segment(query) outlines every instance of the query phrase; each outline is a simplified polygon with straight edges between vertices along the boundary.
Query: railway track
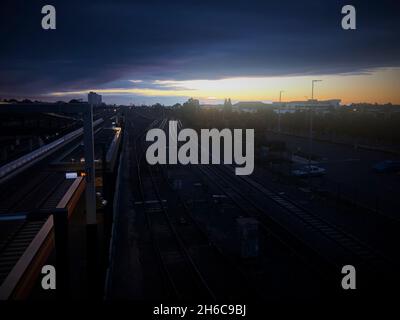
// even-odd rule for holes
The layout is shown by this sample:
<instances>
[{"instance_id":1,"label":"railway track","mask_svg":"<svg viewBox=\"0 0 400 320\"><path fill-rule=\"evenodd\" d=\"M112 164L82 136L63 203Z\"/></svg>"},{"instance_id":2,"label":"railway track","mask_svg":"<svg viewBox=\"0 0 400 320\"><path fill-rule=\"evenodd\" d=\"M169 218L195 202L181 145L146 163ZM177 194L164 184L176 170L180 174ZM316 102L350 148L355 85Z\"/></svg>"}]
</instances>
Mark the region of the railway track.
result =
<instances>
[{"instance_id":1,"label":"railway track","mask_svg":"<svg viewBox=\"0 0 400 320\"><path fill-rule=\"evenodd\" d=\"M134 152L136 160L136 170L141 200L147 223L151 234L152 244L164 275L167 281L171 298L177 298L180 300L193 300L198 299L215 300L215 295L208 285L200 272L189 251L176 229L162 200L153 173L152 169L142 158L144 153L140 141L146 130L134 140ZM157 120L152 122L148 128L162 126L165 120ZM144 170L147 174L147 179L144 179Z\"/></svg>"},{"instance_id":2,"label":"railway track","mask_svg":"<svg viewBox=\"0 0 400 320\"><path fill-rule=\"evenodd\" d=\"M149 166L146 161L142 161L144 152L141 143L144 133L136 137L133 148L136 161L136 174L139 186L140 202L145 215L146 221L151 234L152 245L155 252L171 298L177 298L181 300L208 300L213 301L221 299L227 299L231 301L255 298L258 291L249 282L249 278L245 276L243 271L216 246L211 242L206 233L192 217L189 209L183 200L172 187L164 175L165 171L163 166ZM164 128L167 123L167 118L151 122L147 129L155 127ZM168 202L162 198L164 195Z\"/></svg>"},{"instance_id":3,"label":"railway track","mask_svg":"<svg viewBox=\"0 0 400 320\"><path fill-rule=\"evenodd\" d=\"M254 217L260 222L260 226L267 236L271 236L280 242L300 261L314 271L317 277L328 284L328 288L332 288L332 280L335 290L340 288L341 270L344 265L352 264L362 276L374 276L373 281L367 284L375 285L376 276L387 270L391 263L388 259L355 237L284 196L264 186L259 182L248 177L236 176L230 166L202 166L195 166L207 177L207 181L214 185L233 202L244 215ZM182 299L208 298L214 300L221 296L216 287L213 279L208 277L205 271L206 266L200 264L196 253L196 246L209 251L212 244L207 244L207 237L191 216L190 210L178 195L172 196L165 187L169 180L165 178L161 181L163 166L150 166L142 160L144 154L143 147L139 142L143 134L134 139L134 151L136 159L136 173L139 184L141 202L152 240L152 244L164 276L173 296ZM164 128L167 123L166 119L157 119L147 128L158 127ZM189 222L191 232L185 232L185 227L180 226L179 219L183 215ZM180 202L183 207L179 210L171 203L173 198L179 198L172 201ZM168 203L161 196L166 196ZM229 268L234 269L232 263Z\"/></svg>"},{"instance_id":4,"label":"railway track","mask_svg":"<svg viewBox=\"0 0 400 320\"><path fill-rule=\"evenodd\" d=\"M194 218L190 208L182 197L180 193L175 190L170 180L165 176L169 166L161 166L159 165L155 167L161 175L161 181L160 186L165 186L162 192L169 199L173 199L177 204L170 212L169 214L175 225L178 233L195 258L203 276L210 285L217 299L241 300L246 299L258 300L266 291L259 288L240 263L232 257L226 254L223 249L213 242L205 228ZM165 130L168 121L163 121L160 127ZM181 127L181 122L178 120L178 127Z\"/></svg>"},{"instance_id":5,"label":"railway track","mask_svg":"<svg viewBox=\"0 0 400 320\"><path fill-rule=\"evenodd\" d=\"M370 248L358 239L330 223L326 221L287 198L251 179L243 176L235 176L231 166L201 166L200 170L221 190L248 215L257 217L266 231L274 233L286 244L302 255L305 260L324 275L339 275L342 265L352 264L367 274L378 274L391 269L391 263L385 257Z\"/></svg>"},{"instance_id":6,"label":"railway track","mask_svg":"<svg viewBox=\"0 0 400 320\"><path fill-rule=\"evenodd\" d=\"M374 250L354 236L340 228L340 227L329 222L286 197L275 192L267 188L257 180L250 179L246 177L241 177L246 183L258 190L263 194L273 200L283 208L305 222L307 224L316 231L331 239L351 253L363 263L376 269L380 269L383 266L387 266L390 262L388 258Z\"/></svg>"}]
</instances>

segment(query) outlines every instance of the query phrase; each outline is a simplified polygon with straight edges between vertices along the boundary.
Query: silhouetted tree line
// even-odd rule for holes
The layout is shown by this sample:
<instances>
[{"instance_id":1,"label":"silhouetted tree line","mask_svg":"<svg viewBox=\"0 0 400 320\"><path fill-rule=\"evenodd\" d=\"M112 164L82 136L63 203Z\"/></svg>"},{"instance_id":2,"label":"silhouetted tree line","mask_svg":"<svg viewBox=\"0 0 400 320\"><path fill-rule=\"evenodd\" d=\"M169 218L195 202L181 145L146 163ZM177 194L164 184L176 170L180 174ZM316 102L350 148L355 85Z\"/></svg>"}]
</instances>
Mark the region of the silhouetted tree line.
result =
<instances>
[{"instance_id":1,"label":"silhouetted tree line","mask_svg":"<svg viewBox=\"0 0 400 320\"><path fill-rule=\"evenodd\" d=\"M354 141L370 141L376 143L400 143L400 112L383 113L375 112L356 112L351 109L340 109L324 113L313 112L313 134L316 136L321 136L333 139L338 138L348 138ZM179 118L184 122L186 126L196 129L207 128L254 128L256 131L256 138L265 136L264 133L270 130L277 130L278 122L278 114L271 109L258 110L255 112L232 112L227 99L223 108L212 108L202 109L199 104L198 100L191 99L185 103L172 108L172 112L175 117ZM308 134L310 126L310 111L298 111L291 113L281 113L281 131L296 134Z\"/></svg>"},{"instance_id":2,"label":"silhouetted tree line","mask_svg":"<svg viewBox=\"0 0 400 320\"><path fill-rule=\"evenodd\" d=\"M50 103L37 100L24 99L20 100L12 98L10 99L2 99L1 101L8 103L19 104L29 104ZM64 104L68 103L73 104L79 103L83 103L85 102L81 99L72 99L68 102L62 101L61 100L54 102L57 104Z\"/></svg>"}]
</instances>

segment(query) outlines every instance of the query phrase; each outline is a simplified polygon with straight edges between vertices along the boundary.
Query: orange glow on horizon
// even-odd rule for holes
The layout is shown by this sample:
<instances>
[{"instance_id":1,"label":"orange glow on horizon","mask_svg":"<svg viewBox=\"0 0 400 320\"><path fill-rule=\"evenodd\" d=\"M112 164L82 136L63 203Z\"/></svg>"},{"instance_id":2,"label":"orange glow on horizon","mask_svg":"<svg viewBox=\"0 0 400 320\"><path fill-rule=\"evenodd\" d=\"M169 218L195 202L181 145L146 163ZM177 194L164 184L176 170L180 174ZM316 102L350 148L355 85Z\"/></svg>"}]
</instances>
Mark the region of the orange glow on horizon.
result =
<instances>
[{"instance_id":1,"label":"orange glow on horizon","mask_svg":"<svg viewBox=\"0 0 400 320\"><path fill-rule=\"evenodd\" d=\"M200 99L204 103L218 103L222 100L229 97L234 101L279 101L279 90L284 90L281 101L290 101L311 99L311 79L321 79L322 82L315 83L314 98L319 100L334 99L341 99L343 104L362 102L400 104L400 68L388 68L386 69L378 69L362 74L350 74L315 76L256 77L247 77L229 78L214 80L156 80L150 84L154 87L140 88L132 88L92 89L80 91L50 93L51 96L79 95L85 94L90 91L94 91L104 95L132 95L154 97L192 97ZM154 88L155 84L160 88Z\"/></svg>"}]
</instances>

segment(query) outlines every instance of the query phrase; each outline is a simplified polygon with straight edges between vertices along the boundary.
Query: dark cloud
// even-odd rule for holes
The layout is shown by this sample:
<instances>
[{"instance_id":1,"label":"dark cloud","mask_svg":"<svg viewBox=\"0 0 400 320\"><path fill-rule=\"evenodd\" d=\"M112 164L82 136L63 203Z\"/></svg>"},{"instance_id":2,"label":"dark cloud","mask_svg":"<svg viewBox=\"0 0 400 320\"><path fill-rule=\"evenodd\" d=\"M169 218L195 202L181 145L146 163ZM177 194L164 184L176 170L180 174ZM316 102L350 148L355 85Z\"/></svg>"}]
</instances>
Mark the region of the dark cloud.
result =
<instances>
[{"instance_id":1,"label":"dark cloud","mask_svg":"<svg viewBox=\"0 0 400 320\"><path fill-rule=\"evenodd\" d=\"M12 0L2 5L3 17L0 23L2 47L0 54L0 95L24 95L41 94L55 91L76 90L104 86L111 81L134 79L152 80L157 79L211 79L235 76L261 76L303 74L325 74L351 72L361 72L378 67L391 67L400 65L399 21L400 5L398 1L351 1L357 10L357 31L343 31L340 26L341 15L340 10L348 1L170 1L24 1ZM49 2L57 8L57 31L45 31L41 29L41 7Z\"/></svg>"}]
</instances>

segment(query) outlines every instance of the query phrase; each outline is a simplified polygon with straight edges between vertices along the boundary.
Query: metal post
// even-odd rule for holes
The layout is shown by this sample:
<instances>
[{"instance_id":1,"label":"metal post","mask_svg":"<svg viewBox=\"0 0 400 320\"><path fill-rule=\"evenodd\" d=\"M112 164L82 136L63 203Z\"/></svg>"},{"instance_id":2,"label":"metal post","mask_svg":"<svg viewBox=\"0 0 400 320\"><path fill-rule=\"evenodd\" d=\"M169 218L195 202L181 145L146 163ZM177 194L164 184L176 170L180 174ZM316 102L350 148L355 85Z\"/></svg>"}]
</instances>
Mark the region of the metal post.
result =
<instances>
[{"instance_id":1,"label":"metal post","mask_svg":"<svg viewBox=\"0 0 400 320\"><path fill-rule=\"evenodd\" d=\"M308 164L310 167L311 163L312 147L312 139L313 121L313 113L311 105L310 106L310 121L309 140L309 162ZM312 80L312 90L311 101L315 100L314 99L314 83L316 82L320 82L323 80ZM310 171L310 168L309 169Z\"/></svg>"},{"instance_id":2,"label":"metal post","mask_svg":"<svg viewBox=\"0 0 400 320\"><path fill-rule=\"evenodd\" d=\"M309 110L310 116L309 137L309 150L308 169L308 180L309 188L311 188L311 170L310 165L311 167L311 161L313 145L312 137L313 125L313 111L311 106L310 104ZM322 81L323 80L312 80L312 87L311 102L313 102L314 98L314 83Z\"/></svg>"},{"instance_id":3,"label":"metal post","mask_svg":"<svg viewBox=\"0 0 400 320\"><path fill-rule=\"evenodd\" d=\"M97 234L96 196L95 187L95 176L94 153L93 122L93 105L89 105L87 109L83 112L84 128L84 147L85 161L86 183L86 236L87 264L88 286L88 294L91 299L96 299L98 292L98 277Z\"/></svg>"},{"instance_id":4,"label":"metal post","mask_svg":"<svg viewBox=\"0 0 400 320\"><path fill-rule=\"evenodd\" d=\"M280 134L281 130L281 100L282 92L285 92L281 90L279 96L279 100L278 115L278 131Z\"/></svg>"},{"instance_id":5,"label":"metal post","mask_svg":"<svg viewBox=\"0 0 400 320\"><path fill-rule=\"evenodd\" d=\"M309 115L310 119L309 130L309 159L308 163L309 167L311 165L312 149L312 140L313 122L313 117L312 112L313 112L311 107L310 106Z\"/></svg>"},{"instance_id":6,"label":"metal post","mask_svg":"<svg viewBox=\"0 0 400 320\"><path fill-rule=\"evenodd\" d=\"M311 100L315 99L314 98L314 84L315 80L312 80L312 91Z\"/></svg>"},{"instance_id":7,"label":"metal post","mask_svg":"<svg viewBox=\"0 0 400 320\"><path fill-rule=\"evenodd\" d=\"M97 221L96 216L96 204L95 181L94 151L93 130L93 106L89 104L87 111L83 113L84 127L84 151L85 161L86 183L86 221L88 225L96 225Z\"/></svg>"}]
</instances>

